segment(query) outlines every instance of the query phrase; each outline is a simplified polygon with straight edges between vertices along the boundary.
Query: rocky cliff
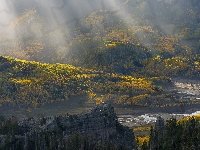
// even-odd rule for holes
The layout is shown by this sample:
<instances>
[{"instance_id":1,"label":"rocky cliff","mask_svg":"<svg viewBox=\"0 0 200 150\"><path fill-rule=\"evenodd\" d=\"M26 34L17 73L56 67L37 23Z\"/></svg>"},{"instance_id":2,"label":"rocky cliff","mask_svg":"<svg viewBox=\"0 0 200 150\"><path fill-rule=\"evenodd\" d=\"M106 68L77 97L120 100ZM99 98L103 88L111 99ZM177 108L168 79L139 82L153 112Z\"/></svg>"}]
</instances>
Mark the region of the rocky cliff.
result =
<instances>
[{"instance_id":1,"label":"rocky cliff","mask_svg":"<svg viewBox=\"0 0 200 150\"><path fill-rule=\"evenodd\" d=\"M129 149L133 149L135 145L134 138L134 134L132 130L127 127L123 126L117 121L117 117L114 111L114 108L109 104L100 104L95 107L90 111L86 113L77 115L61 116L50 117L46 117L38 119L20 119L18 122L18 128L20 135L14 135L9 138L4 135L1 136L0 140L2 146L6 144L20 142L24 149L26 149L28 144L33 143L49 143L44 141L49 138L51 142L53 135L57 139L62 139L62 143L68 139L72 135L75 133L78 133L83 136L87 136L90 139L94 140L98 142L105 143L109 142L119 147L128 147ZM47 144L46 144L41 144L46 146L42 148L47 147ZM62 144L57 144L61 147L62 147ZM46 137L45 139L45 135L49 135ZM32 137L37 137L35 138Z\"/></svg>"}]
</instances>

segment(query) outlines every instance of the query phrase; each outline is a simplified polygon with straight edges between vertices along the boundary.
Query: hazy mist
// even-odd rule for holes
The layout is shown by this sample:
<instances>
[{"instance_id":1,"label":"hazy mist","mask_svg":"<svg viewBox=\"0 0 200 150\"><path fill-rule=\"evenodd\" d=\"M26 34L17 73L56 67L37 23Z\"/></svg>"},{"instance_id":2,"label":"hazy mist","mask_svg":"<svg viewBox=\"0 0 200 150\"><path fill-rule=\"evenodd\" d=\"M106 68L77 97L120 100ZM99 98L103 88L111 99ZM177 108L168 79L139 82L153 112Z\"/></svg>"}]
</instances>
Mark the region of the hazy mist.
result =
<instances>
[{"instance_id":1,"label":"hazy mist","mask_svg":"<svg viewBox=\"0 0 200 150\"><path fill-rule=\"evenodd\" d=\"M0 42L7 40L15 40L11 42L13 44L17 41L21 47L21 49L25 49L30 43L30 41L41 41L40 46L45 44L47 53L45 55L49 55L56 50L48 48L49 45L56 47L60 46L65 47L70 44L72 40L80 36L81 34L89 32L96 32L100 30L100 34L105 34L106 28L109 27L109 22L102 24L87 24L85 20L91 13L100 11L108 13L114 13L114 16L119 19L120 23L127 27L140 26L151 26L152 29L156 26L157 32L151 33L157 36L165 36L174 34L180 30L177 26L183 27L184 26L189 27L194 29L198 27L199 21L199 12L198 10L199 2L194 0L121 0L59 0L61 1L53 0L2 0L0 4ZM145 31L140 31L142 32L136 33L136 37L146 43L150 43L151 39L147 37L144 40ZM1 43L1 54L5 54L8 49L2 46L5 45ZM190 16L185 15L186 11ZM106 20L109 21L114 18L111 18Z\"/></svg>"}]
</instances>

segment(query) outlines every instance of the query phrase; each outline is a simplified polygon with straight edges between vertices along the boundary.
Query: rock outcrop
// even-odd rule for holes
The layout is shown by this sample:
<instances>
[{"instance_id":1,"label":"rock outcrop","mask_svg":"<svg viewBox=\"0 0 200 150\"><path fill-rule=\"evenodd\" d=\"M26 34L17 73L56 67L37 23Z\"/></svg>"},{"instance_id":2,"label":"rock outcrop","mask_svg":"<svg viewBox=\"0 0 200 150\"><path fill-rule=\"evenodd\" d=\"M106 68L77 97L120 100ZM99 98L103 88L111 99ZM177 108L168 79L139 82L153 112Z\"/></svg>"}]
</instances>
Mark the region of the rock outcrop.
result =
<instances>
[{"instance_id":1,"label":"rock outcrop","mask_svg":"<svg viewBox=\"0 0 200 150\"><path fill-rule=\"evenodd\" d=\"M109 104L102 104L98 105L90 111L86 113L78 115L61 116L51 117L46 117L38 119L22 119L18 121L19 130L21 134L20 139L25 148L27 144L27 137L31 136L37 132L54 133L62 133L63 138L66 139L74 133L78 133L84 136L91 137L96 141L100 141L103 143L109 142L114 144L118 146L128 147L129 149L133 149L135 145L134 138L134 134L132 130L127 127L123 126L118 122L116 114L114 112L114 108ZM1 146L5 142L5 138L1 138Z\"/></svg>"}]
</instances>

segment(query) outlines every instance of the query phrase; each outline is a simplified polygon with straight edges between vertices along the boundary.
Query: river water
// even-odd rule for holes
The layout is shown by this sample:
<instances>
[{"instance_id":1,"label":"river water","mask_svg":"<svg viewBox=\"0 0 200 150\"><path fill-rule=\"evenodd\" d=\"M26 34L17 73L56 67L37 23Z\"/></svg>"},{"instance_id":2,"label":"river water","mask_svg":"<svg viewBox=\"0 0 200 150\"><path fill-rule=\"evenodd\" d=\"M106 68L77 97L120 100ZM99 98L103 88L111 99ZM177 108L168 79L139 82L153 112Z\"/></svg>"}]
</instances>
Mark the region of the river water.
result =
<instances>
[{"instance_id":1,"label":"river water","mask_svg":"<svg viewBox=\"0 0 200 150\"><path fill-rule=\"evenodd\" d=\"M124 114L118 115L118 121L122 124L131 127L143 125L154 124L156 121L158 116L160 116L166 120L172 118L170 117L175 117L178 119L185 117L192 116L198 114L200 114L200 104L194 105L195 104L188 106L173 107L170 111L170 108L168 108L168 112L166 113L165 109L158 111L160 113L151 112L151 110L148 112L143 113L145 114L135 115L122 115ZM170 90L170 92L175 92L178 96L179 94L180 99L186 102L187 101L200 101L200 80L177 79L176 80L175 78L172 82L174 83L174 86L169 88ZM176 110L180 109L179 110L179 111Z\"/></svg>"}]
</instances>

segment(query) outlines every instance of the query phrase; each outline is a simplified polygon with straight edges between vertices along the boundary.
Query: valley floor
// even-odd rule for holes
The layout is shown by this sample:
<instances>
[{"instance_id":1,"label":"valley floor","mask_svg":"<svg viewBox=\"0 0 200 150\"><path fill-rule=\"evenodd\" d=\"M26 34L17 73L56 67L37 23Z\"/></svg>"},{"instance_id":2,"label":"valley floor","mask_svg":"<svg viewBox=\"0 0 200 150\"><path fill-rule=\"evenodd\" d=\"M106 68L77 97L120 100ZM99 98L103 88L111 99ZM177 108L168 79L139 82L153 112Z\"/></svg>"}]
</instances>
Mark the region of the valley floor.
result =
<instances>
[{"instance_id":1,"label":"valley floor","mask_svg":"<svg viewBox=\"0 0 200 150\"><path fill-rule=\"evenodd\" d=\"M183 115L186 114L191 114L195 112L200 110L200 104L194 104L182 106L177 106L154 108L150 107L132 106L121 106L113 104L116 113L121 123L130 127L143 125L150 124L154 124L155 120L157 116L162 116L165 120L170 118L174 115L171 114L177 114L173 116L178 119L185 116ZM10 117L14 116L18 118L38 117L45 116L61 115L72 114L79 114L85 112L89 110L96 105L95 104L94 102L87 102L87 98L85 97L75 97L77 98L70 99L66 101L58 102L51 103L44 106L39 107L35 108L23 107L13 107L8 105L6 106L1 107L0 110L1 115L6 117ZM198 92L200 90L195 88L191 88L199 85L200 81L198 80L176 79L174 79L173 82L175 86L171 88L166 86L166 90L167 89L175 91L175 90L181 94L187 94L188 90L190 92L194 92L193 96L191 97L196 98L200 97Z\"/></svg>"}]
</instances>

